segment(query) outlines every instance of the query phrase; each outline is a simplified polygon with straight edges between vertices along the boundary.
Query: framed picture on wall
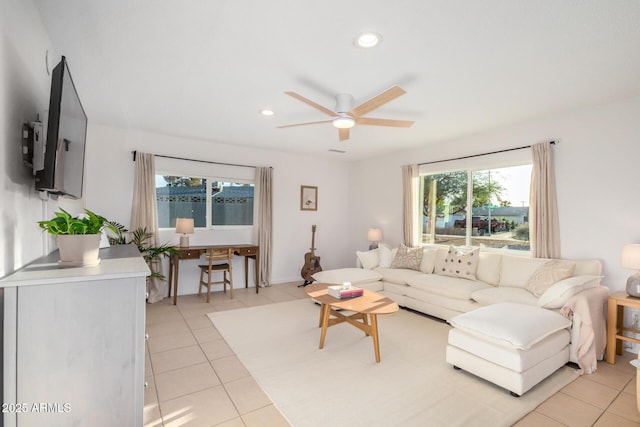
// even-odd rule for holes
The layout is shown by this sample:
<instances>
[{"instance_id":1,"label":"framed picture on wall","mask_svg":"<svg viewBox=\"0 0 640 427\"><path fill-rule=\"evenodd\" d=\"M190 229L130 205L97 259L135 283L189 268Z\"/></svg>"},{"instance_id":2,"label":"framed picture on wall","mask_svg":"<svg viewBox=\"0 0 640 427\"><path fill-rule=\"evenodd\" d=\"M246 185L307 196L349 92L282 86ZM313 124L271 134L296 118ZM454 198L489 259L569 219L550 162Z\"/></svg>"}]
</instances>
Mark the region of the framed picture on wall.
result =
<instances>
[{"instance_id":1,"label":"framed picture on wall","mask_svg":"<svg viewBox=\"0 0 640 427\"><path fill-rule=\"evenodd\" d=\"M317 211L317 206L318 188L315 186L308 186L302 185L300 195L300 210Z\"/></svg>"}]
</instances>

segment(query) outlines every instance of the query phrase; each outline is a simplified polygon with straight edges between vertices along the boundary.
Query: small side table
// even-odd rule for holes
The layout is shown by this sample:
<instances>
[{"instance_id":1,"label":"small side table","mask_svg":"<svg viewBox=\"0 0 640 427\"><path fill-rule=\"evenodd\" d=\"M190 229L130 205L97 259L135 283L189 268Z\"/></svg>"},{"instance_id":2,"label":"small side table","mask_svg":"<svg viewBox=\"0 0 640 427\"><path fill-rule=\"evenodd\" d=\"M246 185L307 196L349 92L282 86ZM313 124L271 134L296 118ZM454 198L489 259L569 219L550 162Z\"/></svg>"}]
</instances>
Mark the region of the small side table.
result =
<instances>
[{"instance_id":1,"label":"small side table","mask_svg":"<svg viewBox=\"0 0 640 427\"><path fill-rule=\"evenodd\" d=\"M615 364L616 354L622 355L622 341L627 341L640 344L640 340L622 335L624 331L640 334L640 330L632 328L628 328L624 327L624 307L628 307L640 309L640 298L631 297L624 292L616 292L608 296L607 340L606 351L606 363Z\"/></svg>"}]
</instances>

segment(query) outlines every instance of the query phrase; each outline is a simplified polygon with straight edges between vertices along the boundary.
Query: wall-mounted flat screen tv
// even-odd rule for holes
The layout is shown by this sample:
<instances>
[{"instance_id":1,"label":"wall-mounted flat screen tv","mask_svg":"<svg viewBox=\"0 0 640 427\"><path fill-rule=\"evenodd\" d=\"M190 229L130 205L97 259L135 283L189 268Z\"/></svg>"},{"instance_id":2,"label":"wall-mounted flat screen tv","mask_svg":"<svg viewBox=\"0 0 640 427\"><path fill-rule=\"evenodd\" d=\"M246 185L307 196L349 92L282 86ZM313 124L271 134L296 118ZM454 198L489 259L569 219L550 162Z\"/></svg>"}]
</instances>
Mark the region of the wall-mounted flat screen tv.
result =
<instances>
[{"instance_id":1,"label":"wall-mounted flat screen tv","mask_svg":"<svg viewBox=\"0 0 640 427\"><path fill-rule=\"evenodd\" d=\"M52 78L44 158L44 168L36 172L36 189L73 198L81 198L83 191L84 164L87 122L87 117L81 103L64 56L52 71Z\"/></svg>"}]
</instances>

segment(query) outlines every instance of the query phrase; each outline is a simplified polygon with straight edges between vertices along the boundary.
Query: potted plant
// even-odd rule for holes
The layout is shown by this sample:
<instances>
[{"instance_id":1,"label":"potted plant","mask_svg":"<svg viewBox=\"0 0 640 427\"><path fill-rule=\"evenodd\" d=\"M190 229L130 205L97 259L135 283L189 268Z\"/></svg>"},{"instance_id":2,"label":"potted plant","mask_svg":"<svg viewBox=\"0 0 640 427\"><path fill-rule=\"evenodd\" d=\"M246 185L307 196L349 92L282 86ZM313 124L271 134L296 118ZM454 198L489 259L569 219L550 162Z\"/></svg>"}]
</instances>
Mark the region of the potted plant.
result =
<instances>
[{"instance_id":1,"label":"potted plant","mask_svg":"<svg viewBox=\"0 0 640 427\"><path fill-rule=\"evenodd\" d=\"M84 211L84 215L73 216L61 208L51 220L37 222L41 229L57 237L56 238L60 254L60 266L84 266L95 265L99 263L99 249L102 230L108 228L115 232L115 229L105 218L86 209Z\"/></svg>"},{"instance_id":2,"label":"potted plant","mask_svg":"<svg viewBox=\"0 0 640 427\"><path fill-rule=\"evenodd\" d=\"M109 236L108 238L110 245L131 244L136 245L141 254L149 266L152 272L147 278L148 281L152 279L166 280L166 277L158 271L156 264L160 261L162 257L168 257L179 254L175 245L164 244L157 246L151 246L148 240L154 235L144 227L137 228L130 233L131 240L127 243L126 234L130 232L122 225L116 222L109 222L110 230L114 232L115 237Z\"/></svg>"}]
</instances>

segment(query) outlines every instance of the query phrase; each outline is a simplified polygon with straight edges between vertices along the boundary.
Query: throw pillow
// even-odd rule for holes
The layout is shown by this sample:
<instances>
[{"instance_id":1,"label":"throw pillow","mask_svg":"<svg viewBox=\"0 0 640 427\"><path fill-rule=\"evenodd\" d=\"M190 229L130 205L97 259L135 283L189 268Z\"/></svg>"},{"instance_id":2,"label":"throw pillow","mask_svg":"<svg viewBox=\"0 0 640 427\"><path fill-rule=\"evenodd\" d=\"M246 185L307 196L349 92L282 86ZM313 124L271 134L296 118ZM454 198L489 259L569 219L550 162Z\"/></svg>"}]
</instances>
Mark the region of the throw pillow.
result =
<instances>
[{"instance_id":1,"label":"throw pillow","mask_svg":"<svg viewBox=\"0 0 640 427\"><path fill-rule=\"evenodd\" d=\"M442 268L442 269L436 273L443 275L473 280L477 280L475 274L477 269L479 258L479 248L471 250L465 250L451 246L450 246Z\"/></svg>"},{"instance_id":2,"label":"throw pillow","mask_svg":"<svg viewBox=\"0 0 640 427\"><path fill-rule=\"evenodd\" d=\"M573 296L584 290L596 287L600 284L600 281L603 276L589 275L583 275L581 276L574 276L560 281L554 284L541 295L538 301L538 306L543 308L554 309L560 308Z\"/></svg>"},{"instance_id":3,"label":"throw pillow","mask_svg":"<svg viewBox=\"0 0 640 427\"><path fill-rule=\"evenodd\" d=\"M398 249L396 254L391 264L391 268L402 268L420 271L420 266L423 254L423 248L411 248L401 245Z\"/></svg>"},{"instance_id":4,"label":"throw pillow","mask_svg":"<svg viewBox=\"0 0 640 427\"><path fill-rule=\"evenodd\" d=\"M379 248L379 259L380 257L379 266L381 268L389 268L391 265L397 251L397 248L391 249L384 244L380 244L378 250Z\"/></svg>"},{"instance_id":5,"label":"throw pillow","mask_svg":"<svg viewBox=\"0 0 640 427\"><path fill-rule=\"evenodd\" d=\"M536 297L540 297L545 291L555 283L561 280L563 280L572 276L575 270L575 263L558 260L550 260L550 261L537 268L529 278L526 284L526 289Z\"/></svg>"},{"instance_id":6,"label":"throw pillow","mask_svg":"<svg viewBox=\"0 0 640 427\"><path fill-rule=\"evenodd\" d=\"M364 269L371 270L375 268L379 265L379 250L377 249L367 251L356 251L357 256Z\"/></svg>"}]
</instances>

